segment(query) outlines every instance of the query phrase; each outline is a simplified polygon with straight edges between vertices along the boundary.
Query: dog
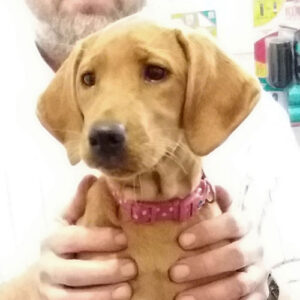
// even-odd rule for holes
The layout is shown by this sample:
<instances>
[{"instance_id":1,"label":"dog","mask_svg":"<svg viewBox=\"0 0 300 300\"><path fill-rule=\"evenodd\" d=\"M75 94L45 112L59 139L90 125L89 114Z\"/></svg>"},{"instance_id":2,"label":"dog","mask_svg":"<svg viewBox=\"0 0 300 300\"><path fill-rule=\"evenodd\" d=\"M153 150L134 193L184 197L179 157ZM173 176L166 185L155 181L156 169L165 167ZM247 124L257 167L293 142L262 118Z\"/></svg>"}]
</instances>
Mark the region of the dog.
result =
<instances>
[{"instance_id":1,"label":"dog","mask_svg":"<svg viewBox=\"0 0 300 300\"><path fill-rule=\"evenodd\" d=\"M208 34L202 31L173 28L134 15L115 23L79 42L42 95L38 104L37 114L44 127L65 146L70 161L73 165L83 159L89 167L99 169L103 174L88 191L85 213L78 223L83 226L109 226L122 228L128 238L128 249L117 254L120 258L132 257L138 265L138 275L132 282L134 300L170 300L183 290L211 282L218 278L208 278L187 283L175 284L169 278L168 269L179 259L191 254L207 251L208 247L187 254L178 246L177 237L184 229L203 220L219 215L221 212L214 198L213 188L203 175L201 157L209 153L219 146L248 115L259 100L261 88L257 80L245 72L222 51ZM95 259L98 254L82 253L80 259Z\"/></svg>"}]
</instances>

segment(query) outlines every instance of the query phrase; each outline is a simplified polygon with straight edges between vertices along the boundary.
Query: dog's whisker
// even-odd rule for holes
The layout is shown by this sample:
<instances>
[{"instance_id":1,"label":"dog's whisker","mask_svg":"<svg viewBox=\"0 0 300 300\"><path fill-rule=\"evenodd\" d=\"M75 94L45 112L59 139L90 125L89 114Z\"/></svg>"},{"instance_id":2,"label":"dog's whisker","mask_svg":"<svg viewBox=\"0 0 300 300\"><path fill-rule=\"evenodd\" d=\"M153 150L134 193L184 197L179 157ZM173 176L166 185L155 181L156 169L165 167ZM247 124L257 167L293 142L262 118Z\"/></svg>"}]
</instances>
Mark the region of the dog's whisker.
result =
<instances>
[{"instance_id":1,"label":"dog's whisker","mask_svg":"<svg viewBox=\"0 0 300 300\"><path fill-rule=\"evenodd\" d=\"M178 159L177 157L172 154L174 153L168 153L167 151L166 156L166 157L173 161L176 165L181 168L183 172L187 175L188 173L187 171L182 164Z\"/></svg>"},{"instance_id":2,"label":"dog's whisker","mask_svg":"<svg viewBox=\"0 0 300 300\"><path fill-rule=\"evenodd\" d=\"M178 148L179 149L186 155L183 156L190 157L196 164L198 161L198 160L197 156L193 155L189 155L191 154L191 150L189 149L187 145L183 144L182 141L177 141L179 142L174 143L173 151L171 152L174 154Z\"/></svg>"},{"instance_id":3,"label":"dog's whisker","mask_svg":"<svg viewBox=\"0 0 300 300\"><path fill-rule=\"evenodd\" d=\"M150 146L166 148L176 148L176 146L178 142L174 141L171 140L164 137L165 138L157 139L154 141L148 141L142 144L140 145L144 147Z\"/></svg>"},{"instance_id":4,"label":"dog's whisker","mask_svg":"<svg viewBox=\"0 0 300 300\"><path fill-rule=\"evenodd\" d=\"M125 184L125 183L121 183L120 187L120 191L123 199L124 196Z\"/></svg>"},{"instance_id":5,"label":"dog's whisker","mask_svg":"<svg viewBox=\"0 0 300 300\"><path fill-rule=\"evenodd\" d=\"M135 199L137 195L137 189L136 182L137 178L135 176L134 178L133 187Z\"/></svg>"},{"instance_id":6,"label":"dog's whisker","mask_svg":"<svg viewBox=\"0 0 300 300\"><path fill-rule=\"evenodd\" d=\"M138 175L140 189L141 197L143 200L144 193L143 192L143 188L142 184L141 175Z\"/></svg>"},{"instance_id":7,"label":"dog's whisker","mask_svg":"<svg viewBox=\"0 0 300 300\"><path fill-rule=\"evenodd\" d=\"M196 155L192 155L192 156L188 154L192 151L188 148L189 147L185 145L181 142L178 143L178 148L180 148L183 152L184 154L189 155L190 158L196 163L198 163L198 159L199 159Z\"/></svg>"}]
</instances>

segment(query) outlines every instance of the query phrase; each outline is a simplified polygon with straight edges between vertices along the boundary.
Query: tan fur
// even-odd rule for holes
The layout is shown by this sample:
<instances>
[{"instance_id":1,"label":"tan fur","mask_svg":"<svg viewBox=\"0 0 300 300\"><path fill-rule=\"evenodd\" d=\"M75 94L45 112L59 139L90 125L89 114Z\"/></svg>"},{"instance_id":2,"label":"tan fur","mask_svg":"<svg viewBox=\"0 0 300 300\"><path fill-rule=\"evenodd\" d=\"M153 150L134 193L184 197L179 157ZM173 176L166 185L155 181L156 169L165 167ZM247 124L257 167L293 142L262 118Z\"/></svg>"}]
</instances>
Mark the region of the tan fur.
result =
<instances>
[{"instance_id":1,"label":"tan fur","mask_svg":"<svg viewBox=\"0 0 300 300\"><path fill-rule=\"evenodd\" d=\"M124 164L112 171L100 168L104 174L89 190L85 213L79 224L90 227L97 226L110 226L122 228L128 237L129 245L127 250L116 255L123 257L131 257L137 262L139 274L136 279L131 282L134 289L133 300L171 300L179 291L208 282L216 278L208 278L186 284L176 284L169 281L168 270L179 258L208 250L207 248L185 253L178 245L177 238L184 229L202 220L219 215L220 211L216 203L207 204L200 210L198 215L184 223L170 222L160 222L153 225L142 225L124 221L122 214L111 194L112 190L123 198L132 199L164 201L174 197L181 197L190 193L198 185L201 175L201 162L199 155L207 154L225 140L228 136L250 112L258 99L260 89L258 83L243 71L223 53L207 35L201 32L185 32L181 30L164 27L145 20L132 17L115 24L103 31L95 34L80 42L69 58L58 72L55 78L41 98L38 109L38 114L44 126L67 147L70 160L74 163L83 158L90 167L98 167L89 148L87 137L90 128L99 121L112 121L124 124L127 134L128 158ZM146 82L143 77L143 68L148 64L159 64L170 70L170 74L167 79L157 83ZM80 81L81 74L92 69L96 74L96 84L92 87L84 87ZM82 259L96 258L96 254L81 254ZM220 247L223 243L213 247Z\"/></svg>"},{"instance_id":2,"label":"tan fur","mask_svg":"<svg viewBox=\"0 0 300 300\"><path fill-rule=\"evenodd\" d=\"M170 281L168 273L170 266L174 264L177 260L191 255L200 253L225 244L221 243L212 247L205 247L200 250L184 252L178 245L177 240L178 236L184 229L201 221L220 214L220 211L216 203L206 205L201 209L201 213L187 222L182 223L172 222L161 222L154 225L138 225L131 222L126 222L122 221L122 212L119 212L114 200L111 195L106 182L104 179L99 179L91 189L88 195L88 201L84 217L80 220L79 224L90 227L99 226L106 226L121 227L128 237L128 249L117 254L116 257L124 258L129 257L133 258L138 266L138 274L137 278L131 281L134 291L133 300L149 300L153 299L162 300L171 300L180 291L212 281L217 278L207 278L190 283L177 284ZM92 259L103 258L106 257L91 253L86 253L79 256L82 259ZM221 279L224 275L217 277Z\"/></svg>"}]
</instances>

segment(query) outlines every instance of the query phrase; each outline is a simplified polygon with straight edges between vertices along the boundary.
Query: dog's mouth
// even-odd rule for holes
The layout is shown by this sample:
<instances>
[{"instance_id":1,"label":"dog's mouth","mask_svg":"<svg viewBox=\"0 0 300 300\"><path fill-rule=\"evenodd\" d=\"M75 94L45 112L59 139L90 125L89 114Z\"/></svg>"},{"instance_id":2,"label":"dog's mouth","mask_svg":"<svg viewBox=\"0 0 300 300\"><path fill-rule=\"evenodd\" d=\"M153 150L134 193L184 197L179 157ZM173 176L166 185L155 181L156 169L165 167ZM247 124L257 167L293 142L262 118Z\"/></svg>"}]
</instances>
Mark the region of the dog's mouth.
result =
<instances>
[{"instance_id":1,"label":"dog's mouth","mask_svg":"<svg viewBox=\"0 0 300 300\"><path fill-rule=\"evenodd\" d=\"M121 180L134 178L135 177L139 175L139 172L135 170L127 168L123 168L107 169L100 166L96 169L99 169L105 175L115 179L121 179Z\"/></svg>"},{"instance_id":2,"label":"dog's mouth","mask_svg":"<svg viewBox=\"0 0 300 300\"><path fill-rule=\"evenodd\" d=\"M131 156L127 155L121 156L114 156L103 158L95 157L91 157L88 162L87 162L89 166L98 170L105 175L112 178L122 180L128 180L133 179L143 174L155 171L161 163L170 158L170 151L165 151L162 155L156 158L157 159L152 158L151 161L145 161L142 155Z\"/></svg>"},{"instance_id":3,"label":"dog's mouth","mask_svg":"<svg viewBox=\"0 0 300 300\"><path fill-rule=\"evenodd\" d=\"M172 160L173 162L176 158L175 153L178 147L174 148L167 149L162 155L155 159L152 159L151 163L143 161L143 158L133 157L128 157L123 159L119 159L115 158L110 162L106 161L107 162L96 162L95 167L97 169L107 176L115 179L124 181L125 180L133 180L138 177L147 173L155 172L159 167L163 163L167 160Z\"/></svg>"},{"instance_id":4,"label":"dog's mouth","mask_svg":"<svg viewBox=\"0 0 300 300\"><path fill-rule=\"evenodd\" d=\"M100 159L93 159L92 163L92 167L97 169L107 176L114 178L129 178L135 176L138 172L138 170L133 166L126 162L126 158L114 157L110 157L112 158Z\"/></svg>"},{"instance_id":5,"label":"dog's mouth","mask_svg":"<svg viewBox=\"0 0 300 300\"><path fill-rule=\"evenodd\" d=\"M98 170L105 175L112 178L119 179L128 179L132 178L136 176L140 173L140 169L138 167L136 163L132 162L126 155L118 156L113 156L102 158L93 156L89 159L88 159L87 163L89 166Z\"/></svg>"}]
</instances>

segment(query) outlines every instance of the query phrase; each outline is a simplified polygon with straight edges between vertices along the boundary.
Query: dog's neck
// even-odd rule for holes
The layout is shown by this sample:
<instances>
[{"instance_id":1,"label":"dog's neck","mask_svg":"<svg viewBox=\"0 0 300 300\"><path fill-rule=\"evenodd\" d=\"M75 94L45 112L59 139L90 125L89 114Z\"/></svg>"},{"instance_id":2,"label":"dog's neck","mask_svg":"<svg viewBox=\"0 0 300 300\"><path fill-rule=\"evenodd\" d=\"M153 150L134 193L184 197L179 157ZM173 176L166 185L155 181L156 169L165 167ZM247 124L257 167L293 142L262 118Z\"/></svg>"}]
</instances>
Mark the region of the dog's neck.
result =
<instances>
[{"instance_id":1,"label":"dog's neck","mask_svg":"<svg viewBox=\"0 0 300 300\"><path fill-rule=\"evenodd\" d=\"M154 170L151 170L151 172L142 174L130 180L122 180L108 179L109 185L114 194L118 199L138 201L166 201L175 198L183 198L192 192L200 182L202 174L201 163L201 159L192 154L188 155L183 149L179 148L176 151L175 156L171 158L166 158L161 161Z\"/></svg>"}]
</instances>

